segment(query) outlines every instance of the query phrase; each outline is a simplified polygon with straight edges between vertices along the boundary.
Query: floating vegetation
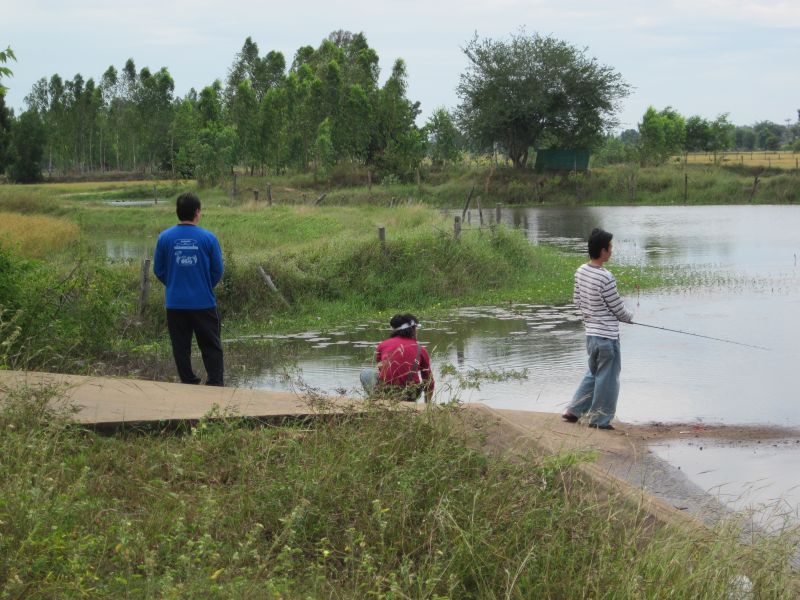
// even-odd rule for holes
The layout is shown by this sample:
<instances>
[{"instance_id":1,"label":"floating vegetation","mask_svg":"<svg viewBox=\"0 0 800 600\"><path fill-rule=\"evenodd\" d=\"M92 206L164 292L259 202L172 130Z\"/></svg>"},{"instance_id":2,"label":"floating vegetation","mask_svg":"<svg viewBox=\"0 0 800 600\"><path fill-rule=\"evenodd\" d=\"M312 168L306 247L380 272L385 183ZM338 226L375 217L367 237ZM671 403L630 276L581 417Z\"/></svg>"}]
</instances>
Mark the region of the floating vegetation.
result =
<instances>
[{"instance_id":1,"label":"floating vegetation","mask_svg":"<svg viewBox=\"0 0 800 600\"><path fill-rule=\"evenodd\" d=\"M440 373L442 377L451 377L455 378L461 388L480 389L481 383L488 382L495 383L513 381L523 381L528 379L528 369L526 368L520 370L512 369L508 369L497 370L490 368L481 369L471 368L464 372L460 372L453 364L445 363L440 366Z\"/></svg>"}]
</instances>

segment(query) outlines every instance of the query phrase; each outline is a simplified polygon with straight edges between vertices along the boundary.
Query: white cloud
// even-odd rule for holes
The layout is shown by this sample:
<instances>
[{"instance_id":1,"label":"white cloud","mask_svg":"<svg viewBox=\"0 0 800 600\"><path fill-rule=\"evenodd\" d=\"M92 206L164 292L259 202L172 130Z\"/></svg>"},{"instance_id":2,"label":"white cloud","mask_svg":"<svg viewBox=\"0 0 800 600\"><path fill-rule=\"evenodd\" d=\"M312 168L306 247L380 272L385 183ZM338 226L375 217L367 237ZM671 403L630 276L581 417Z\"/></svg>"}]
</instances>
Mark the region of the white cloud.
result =
<instances>
[{"instance_id":1,"label":"white cloud","mask_svg":"<svg viewBox=\"0 0 800 600\"><path fill-rule=\"evenodd\" d=\"M711 19L715 21L748 23L753 25L780 28L800 28L800 3L795 1L789 2L782 0L672 0L673 7L683 15L694 20L701 19Z\"/></svg>"}]
</instances>

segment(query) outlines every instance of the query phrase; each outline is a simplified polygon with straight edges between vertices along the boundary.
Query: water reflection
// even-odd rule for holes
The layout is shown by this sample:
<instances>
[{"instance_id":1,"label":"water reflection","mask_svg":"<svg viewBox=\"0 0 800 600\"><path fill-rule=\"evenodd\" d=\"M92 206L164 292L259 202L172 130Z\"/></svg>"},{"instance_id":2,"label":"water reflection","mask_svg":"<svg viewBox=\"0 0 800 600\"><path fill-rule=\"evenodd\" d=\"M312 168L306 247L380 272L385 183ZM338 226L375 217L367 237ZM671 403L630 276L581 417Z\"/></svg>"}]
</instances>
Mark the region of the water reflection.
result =
<instances>
[{"instance_id":1,"label":"water reflection","mask_svg":"<svg viewBox=\"0 0 800 600\"><path fill-rule=\"evenodd\" d=\"M139 240L117 239L106 239L104 244L106 258L111 261L115 261L137 259L147 256L151 254L150 249L153 245Z\"/></svg>"}]
</instances>

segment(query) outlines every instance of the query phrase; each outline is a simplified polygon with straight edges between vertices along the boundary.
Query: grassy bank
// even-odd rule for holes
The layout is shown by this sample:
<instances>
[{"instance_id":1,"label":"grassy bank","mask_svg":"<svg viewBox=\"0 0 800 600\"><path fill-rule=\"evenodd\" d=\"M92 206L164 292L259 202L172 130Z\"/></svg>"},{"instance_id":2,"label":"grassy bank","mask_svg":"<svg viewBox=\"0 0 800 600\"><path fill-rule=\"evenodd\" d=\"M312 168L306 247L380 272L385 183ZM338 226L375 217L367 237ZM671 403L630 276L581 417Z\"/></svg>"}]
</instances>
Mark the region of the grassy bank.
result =
<instances>
[{"instance_id":1,"label":"grassy bank","mask_svg":"<svg viewBox=\"0 0 800 600\"><path fill-rule=\"evenodd\" d=\"M451 219L436 210L416 204L393 207L278 205L248 202L235 205L220 191L204 194L203 224L220 236L227 270L217 291L228 336L255 331L279 332L339 325L369 318L385 319L391 313L409 309L428 318L465 304L514 302L565 303L571 298L572 272L583 258L528 244L522 232L502 227L465 227L456 240ZM142 313L138 312L140 269L139 258L105 261L108 240L135 238L140 245L137 256L151 255L158 233L175 223L173 203L118 207L90 198L55 193L39 194L20 187L21 195L0 196L0 209L20 220L46 219L45 236L34 252L1 250L5 279L0 294L0 329L11 342L0 349L0 365L70 371L128 361L166 343L162 286L156 281ZM664 282L663 273L624 268L617 272L623 292ZM281 295L271 292L263 280L258 267L270 275ZM71 240L57 231L80 231ZM385 244L379 242L378 227L386 230Z\"/></svg>"},{"instance_id":2,"label":"grassy bank","mask_svg":"<svg viewBox=\"0 0 800 600\"><path fill-rule=\"evenodd\" d=\"M442 171L424 170L419 182L402 184L393 182L368 186L366 172L347 177L316 179L309 176L254 178L238 177L237 193L241 199L253 199L252 189L259 189L259 198L263 200L269 182L276 202L311 203L324 194L323 203L392 206L409 202L417 202L440 207L462 207L472 190L472 208L481 202L484 210L492 210L497 203L519 205L537 205L612 204L616 205L705 204L779 204L800 202L800 173L796 170L743 165L684 164L675 162L663 166L642 168L637 165L617 165L593 168L587 173L538 174L529 169L517 170L504 166L452 166ZM759 179L754 193L754 179L757 175Z\"/></svg>"},{"instance_id":3,"label":"grassy bank","mask_svg":"<svg viewBox=\"0 0 800 600\"><path fill-rule=\"evenodd\" d=\"M260 204L268 203L268 187L274 203L311 205L320 200L320 205L397 206L416 202L437 207L462 207L472 190L472 209L480 202L484 210L492 210L497 203L508 205L539 205L612 204L616 205L705 204L783 204L800 202L800 170L773 165L721 160L717 163L700 161L683 162L677 159L658 167L641 167L635 164L595 166L587 173L536 174L532 169L516 170L501 163L493 167L490 163L463 163L438 169L423 165L418 182L403 183L396 180L372 181L365 168L342 164L324 176L306 173L252 177L238 173L235 186L231 178L218 187L201 193L218 204L237 206L255 200L257 190ZM17 201L23 195L31 201L42 198L76 200L88 202L158 198L170 202L179 192L196 187L192 181L155 180L151 181L57 183L24 187L24 193L16 186L0 186L0 204L16 203L19 210L30 209L30 203Z\"/></svg>"},{"instance_id":4,"label":"grassy bank","mask_svg":"<svg viewBox=\"0 0 800 600\"><path fill-rule=\"evenodd\" d=\"M376 409L334 420L280 427L255 427L234 419L204 420L181 431L128 432L105 437L73 426L44 408L51 391L14 390L0 413L0 593L3 597L330 598L725 598L746 575L752 581L754 598L790 598L793 592L787 560L792 542L786 536L753 540L753 546L739 546L735 526L710 535L661 528L619 498L609 497L578 476L573 464L587 458L527 456L516 462L483 453L479 432L458 409L434 409L421 414Z\"/></svg>"}]
</instances>

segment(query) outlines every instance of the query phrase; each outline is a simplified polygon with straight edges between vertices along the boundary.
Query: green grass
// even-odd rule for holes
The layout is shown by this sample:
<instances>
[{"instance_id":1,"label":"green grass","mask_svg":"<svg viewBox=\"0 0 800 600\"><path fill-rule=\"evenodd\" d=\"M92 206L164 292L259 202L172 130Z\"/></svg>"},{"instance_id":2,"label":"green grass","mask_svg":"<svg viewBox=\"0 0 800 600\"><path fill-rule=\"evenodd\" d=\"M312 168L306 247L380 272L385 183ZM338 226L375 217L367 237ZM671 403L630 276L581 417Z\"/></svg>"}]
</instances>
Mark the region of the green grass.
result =
<instances>
[{"instance_id":1,"label":"green grass","mask_svg":"<svg viewBox=\"0 0 800 600\"><path fill-rule=\"evenodd\" d=\"M0 597L175 598L725 598L737 576L749 576L757 598L793 598L792 577L787 561L793 541L788 534L739 545L737 527L723 528L711 535L655 526L644 513L586 482L575 469L582 457L524 455L515 461L484 453L477 424L456 408L433 409L420 414L374 408L363 414L282 427L258 427L230 417L205 420L177 431L129 431L106 437L74 426L45 407L54 390L16 389L0 412Z\"/></svg>"},{"instance_id":2,"label":"green grass","mask_svg":"<svg viewBox=\"0 0 800 600\"><path fill-rule=\"evenodd\" d=\"M464 228L458 241L454 238L452 220L437 210L416 204L391 207L280 205L269 207L262 203L233 203L223 190L201 192L204 209L201 224L219 235L227 268L217 292L228 336L257 331L283 332L377 318L384 320L395 312L412 310L430 319L463 304L500 304L514 301L558 304L570 301L574 269L584 259L528 243L522 232L501 227ZM15 214L55 216L80 228L79 238L75 246L40 261L11 260L6 294L0 288L0 305L6 312L5 321L16 319L15 347L4 346L0 365L80 371L101 361L119 365L157 340L166 344L162 286L154 280L151 296L141 319L137 313L139 260L104 263L106 239L136 239L144 252L152 252L159 233L176 222L172 203L118 207L72 195L77 188L82 195L94 193L85 183L38 190L16 186L0 187L0 209ZM623 292L665 283L665 273L656 270L620 269L616 271ZM291 307L267 289L259 273L260 266L269 274ZM385 248L378 241L378 227L386 228Z\"/></svg>"}]
</instances>

